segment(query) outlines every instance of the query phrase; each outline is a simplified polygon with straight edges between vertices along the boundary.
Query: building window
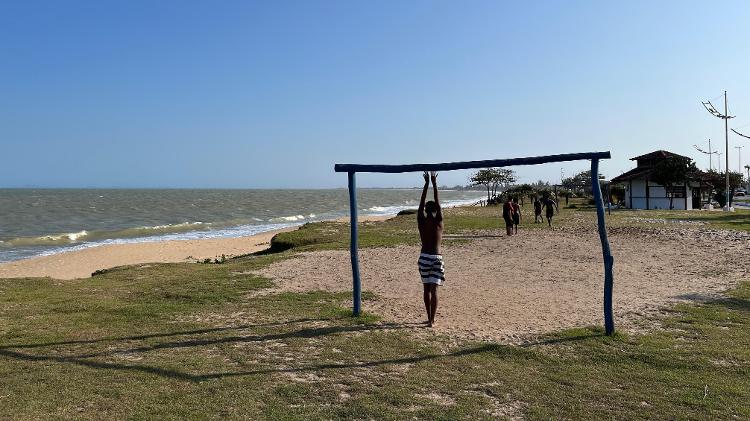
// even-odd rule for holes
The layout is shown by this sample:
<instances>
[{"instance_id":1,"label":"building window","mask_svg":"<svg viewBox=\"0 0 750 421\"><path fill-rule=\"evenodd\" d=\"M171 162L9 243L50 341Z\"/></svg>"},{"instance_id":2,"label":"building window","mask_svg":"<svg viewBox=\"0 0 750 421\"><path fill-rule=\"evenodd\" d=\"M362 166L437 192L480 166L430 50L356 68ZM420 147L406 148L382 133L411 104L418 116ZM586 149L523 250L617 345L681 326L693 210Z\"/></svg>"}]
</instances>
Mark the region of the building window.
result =
<instances>
[{"instance_id":1,"label":"building window","mask_svg":"<svg viewBox=\"0 0 750 421\"><path fill-rule=\"evenodd\" d=\"M666 189L667 197L680 198L685 198L686 196L686 187L684 186L667 186Z\"/></svg>"}]
</instances>

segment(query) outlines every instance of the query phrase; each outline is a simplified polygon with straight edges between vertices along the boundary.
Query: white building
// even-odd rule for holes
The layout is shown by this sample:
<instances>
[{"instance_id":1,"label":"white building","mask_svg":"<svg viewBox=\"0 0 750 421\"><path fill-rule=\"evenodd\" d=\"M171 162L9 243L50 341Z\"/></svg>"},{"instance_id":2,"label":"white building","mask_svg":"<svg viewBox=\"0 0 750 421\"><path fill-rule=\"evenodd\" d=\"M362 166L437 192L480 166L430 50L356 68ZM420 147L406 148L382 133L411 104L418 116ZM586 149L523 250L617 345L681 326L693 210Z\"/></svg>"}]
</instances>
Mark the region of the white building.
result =
<instances>
[{"instance_id":1,"label":"white building","mask_svg":"<svg viewBox=\"0 0 750 421\"><path fill-rule=\"evenodd\" d=\"M680 157L682 156L663 150L660 150L630 159L637 162L637 167L612 179L611 183L625 185L625 204L628 209L670 209L670 196L672 196L672 203L673 209L680 210L701 209L702 186L708 192L710 187L703 185L698 178L680 185L666 187L648 180L657 161L670 157Z\"/></svg>"}]
</instances>

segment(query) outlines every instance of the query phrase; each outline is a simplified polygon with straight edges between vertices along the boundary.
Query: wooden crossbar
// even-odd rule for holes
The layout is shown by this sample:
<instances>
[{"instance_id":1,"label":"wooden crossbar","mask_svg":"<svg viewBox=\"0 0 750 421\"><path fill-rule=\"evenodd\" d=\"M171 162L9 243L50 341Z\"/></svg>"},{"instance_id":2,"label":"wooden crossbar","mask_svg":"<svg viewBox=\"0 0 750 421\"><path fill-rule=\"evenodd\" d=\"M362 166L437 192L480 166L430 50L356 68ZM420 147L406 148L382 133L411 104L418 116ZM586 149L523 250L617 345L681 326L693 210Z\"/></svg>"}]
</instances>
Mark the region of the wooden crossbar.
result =
<instances>
[{"instance_id":1,"label":"wooden crossbar","mask_svg":"<svg viewBox=\"0 0 750 421\"><path fill-rule=\"evenodd\" d=\"M611 155L609 151L604 152L595 152L551 155L531 157L504 159L471 161L443 163L423 164L389 165L347 164L335 164L334 169L335 172L359 172L382 173L397 173L427 171L442 171L468 169L496 167L501 167L544 164L545 163L598 159L610 159Z\"/></svg>"}]
</instances>

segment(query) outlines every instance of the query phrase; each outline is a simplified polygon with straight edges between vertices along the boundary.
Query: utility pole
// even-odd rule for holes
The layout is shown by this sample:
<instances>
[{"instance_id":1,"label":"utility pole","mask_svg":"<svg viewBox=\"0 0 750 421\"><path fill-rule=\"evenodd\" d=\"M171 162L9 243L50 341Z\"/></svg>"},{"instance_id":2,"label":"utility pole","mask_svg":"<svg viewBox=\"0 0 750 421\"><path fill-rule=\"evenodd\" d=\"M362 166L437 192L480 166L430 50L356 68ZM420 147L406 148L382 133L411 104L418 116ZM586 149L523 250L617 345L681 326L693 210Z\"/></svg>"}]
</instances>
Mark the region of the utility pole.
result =
<instances>
[{"instance_id":1,"label":"utility pole","mask_svg":"<svg viewBox=\"0 0 750 421\"><path fill-rule=\"evenodd\" d=\"M750 165L745 165L744 167L747 171L747 180L746 187L749 191L750 189ZM731 129L734 133L744 138L749 139L750 139L750 136L743 134L734 129Z\"/></svg>"},{"instance_id":2,"label":"utility pole","mask_svg":"<svg viewBox=\"0 0 750 421\"><path fill-rule=\"evenodd\" d=\"M725 107L724 114L721 114L713 105L710 101L702 102L702 104L710 114L725 121L725 169L726 167L725 178L726 185L725 187L726 205L724 209L726 211L730 211L730 201L729 170L729 160L728 131L729 133L728 124L728 120L735 117L728 115L728 107L727 92L724 90L724 97Z\"/></svg>"},{"instance_id":3,"label":"utility pole","mask_svg":"<svg viewBox=\"0 0 750 421\"><path fill-rule=\"evenodd\" d=\"M729 165L728 142L728 119L730 118L728 115L728 109L727 94L724 90L725 113L724 111L725 131L725 149L726 153L725 157L726 161L725 164L726 172L725 170L726 190L726 211L730 211L730 201L731 195L730 191L729 174Z\"/></svg>"},{"instance_id":4,"label":"utility pole","mask_svg":"<svg viewBox=\"0 0 750 421\"><path fill-rule=\"evenodd\" d=\"M709 147L708 152L705 151L696 145L694 145L694 148L701 153L709 155L709 168L711 172L712 170L712 166L713 154L717 154L719 152L716 152L712 151L711 145L711 141L712 140L708 139Z\"/></svg>"},{"instance_id":5,"label":"utility pole","mask_svg":"<svg viewBox=\"0 0 750 421\"><path fill-rule=\"evenodd\" d=\"M717 158L718 164L718 172L720 173L722 172L721 167L721 155L723 155L724 154L720 152L716 152L717 156L718 154L718 160Z\"/></svg>"},{"instance_id":6,"label":"utility pole","mask_svg":"<svg viewBox=\"0 0 750 421\"><path fill-rule=\"evenodd\" d=\"M741 149L745 146L735 146L735 150L736 148L738 151L738 171L741 175L742 168L741 159Z\"/></svg>"}]
</instances>

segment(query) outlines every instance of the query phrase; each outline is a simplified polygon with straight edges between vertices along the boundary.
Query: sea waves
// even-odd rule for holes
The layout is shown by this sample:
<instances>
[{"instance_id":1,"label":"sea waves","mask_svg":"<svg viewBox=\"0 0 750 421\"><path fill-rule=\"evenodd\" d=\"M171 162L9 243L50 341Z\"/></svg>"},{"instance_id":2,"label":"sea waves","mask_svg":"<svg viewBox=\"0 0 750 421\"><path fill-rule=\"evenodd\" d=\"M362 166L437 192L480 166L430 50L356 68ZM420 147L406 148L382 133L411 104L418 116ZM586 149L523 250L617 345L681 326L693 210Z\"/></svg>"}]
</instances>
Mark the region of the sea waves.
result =
<instances>
[{"instance_id":1,"label":"sea waves","mask_svg":"<svg viewBox=\"0 0 750 421\"><path fill-rule=\"evenodd\" d=\"M374 206L360 210L364 215L383 216L395 215L402 210L411 209L416 209L418 201L407 201L404 205L381 206ZM472 198L469 199L441 200L442 207L446 208L472 205L478 202L479 198Z\"/></svg>"},{"instance_id":2,"label":"sea waves","mask_svg":"<svg viewBox=\"0 0 750 421\"><path fill-rule=\"evenodd\" d=\"M216 206L216 212L208 212L199 220L165 223L158 219L152 219L157 223L131 227L117 228L96 228L107 224L93 218L88 219L77 216L83 226L75 227L69 231L32 236L4 237L0 241L0 263L37 256L43 256L104 245L162 241L241 237L300 225L310 222L336 219L348 216L348 202L338 203L334 200L327 199L332 206L317 206L312 209L297 208L297 212L282 213L278 211L286 206L274 206L264 203L257 204L250 215L228 215L220 213L227 208ZM416 207L418 202L414 197L415 191L395 192L367 191L368 196L380 194L387 195L378 205L374 197L365 196L364 205L359 211L361 215L386 216L395 215L402 210ZM476 203L478 195L472 194L451 200L446 198L441 201L444 207L470 205ZM133 217L131 213L123 213L120 219L111 219L116 226ZM327 193L315 192L309 193L312 199ZM391 200L390 195L400 195L400 200L395 197ZM65 215L56 216L64 221ZM162 214L168 217L168 210ZM303 213L299 210L309 210Z\"/></svg>"},{"instance_id":3,"label":"sea waves","mask_svg":"<svg viewBox=\"0 0 750 421\"><path fill-rule=\"evenodd\" d=\"M3 242L3 247L16 246L44 246L67 245L110 239L144 237L201 230L207 230L211 228L211 224L205 224L201 222L185 222L176 224L164 224L152 226L135 227L118 230L83 230L75 232L46 235L34 237L22 237L10 239Z\"/></svg>"}]
</instances>

